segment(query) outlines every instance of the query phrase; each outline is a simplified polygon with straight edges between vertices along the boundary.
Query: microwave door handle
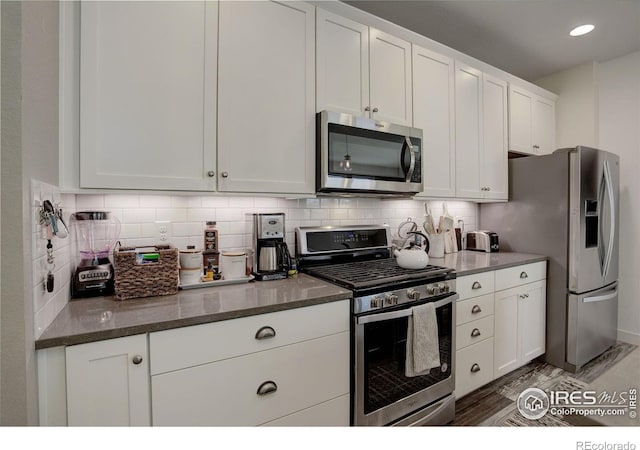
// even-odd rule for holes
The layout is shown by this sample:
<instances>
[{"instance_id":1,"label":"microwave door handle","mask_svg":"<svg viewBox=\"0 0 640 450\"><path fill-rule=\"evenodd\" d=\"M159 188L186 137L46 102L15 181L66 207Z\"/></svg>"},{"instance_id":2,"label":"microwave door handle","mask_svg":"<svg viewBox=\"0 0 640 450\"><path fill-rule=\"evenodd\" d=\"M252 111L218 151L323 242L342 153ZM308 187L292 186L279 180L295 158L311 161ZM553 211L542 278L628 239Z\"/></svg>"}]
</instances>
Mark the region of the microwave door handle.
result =
<instances>
[{"instance_id":1,"label":"microwave door handle","mask_svg":"<svg viewBox=\"0 0 640 450\"><path fill-rule=\"evenodd\" d=\"M408 149L408 150L410 154L410 162L409 167L407 171L405 180L406 182L410 182L415 169L416 158L413 150L413 146L409 137L405 137L405 146L404 148Z\"/></svg>"},{"instance_id":2,"label":"microwave door handle","mask_svg":"<svg viewBox=\"0 0 640 450\"><path fill-rule=\"evenodd\" d=\"M616 214L615 200L614 195L610 169L608 161L605 161L604 166L604 178L606 185L609 203L609 219L610 221L609 238L606 255L604 263L604 271L603 275L606 277L608 273L610 266L615 238Z\"/></svg>"}]
</instances>

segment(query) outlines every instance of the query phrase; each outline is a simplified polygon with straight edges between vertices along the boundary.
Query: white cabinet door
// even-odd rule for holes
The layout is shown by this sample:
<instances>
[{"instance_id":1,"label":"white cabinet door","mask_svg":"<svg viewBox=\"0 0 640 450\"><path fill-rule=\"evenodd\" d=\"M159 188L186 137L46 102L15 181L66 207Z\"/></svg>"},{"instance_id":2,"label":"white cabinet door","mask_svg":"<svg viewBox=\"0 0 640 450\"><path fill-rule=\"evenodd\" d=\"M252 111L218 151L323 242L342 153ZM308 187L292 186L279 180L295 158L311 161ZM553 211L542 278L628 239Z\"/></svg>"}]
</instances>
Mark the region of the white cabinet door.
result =
<instances>
[{"instance_id":1,"label":"white cabinet door","mask_svg":"<svg viewBox=\"0 0 640 450\"><path fill-rule=\"evenodd\" d=\"M499 291L495 293L494 318L494 377L497 378L510 372L519 366L519 331L518 326L519 322L518 317L518 293L513 290Z\"/></svg>"},{"instance_id":2,"label":"white cabinet door","mask_svg":"<svg viewBox=\"0 0 640 450\"><path fill-rule=\"evenodd\" d=\"M208 171L215 171L216 115L217 2L83 2L81 6L80 55L80 187L87 188L163 189L180 190L212 190L215 186L214 179L208 176Z\"/></svg>"},{"instance_id":3,"label":"white cabinet door","mask_svg":"<svg viewBox=\"0 0 640 450\"><path fill-rule=\"evenodd\" d=\"M424 183L424 192L419 195L435 197L455 197L455 145L454 60L450 58L420 47L413 44L413 127L423 130L422 149L422 171Z\"/></svg>"},{"instance_id":4,"label":"white cabinet door","mask_svg":"<svg viewBox=\"0 0 640 450\"><path fill-rule=\"evenodd\" d=\"M66 347L67 392L68 426L150 426L149 359L147 353L147 336L144 334Z\"/></svg>"},{"instance_id":5,"label":"white cabinet door","mask_svg":"<svg viewBox=\"0 0 640 450\"><path fill-rule=\"evenodd\" d=\"M456 147L456 196L464 198L482 198L484 193L480 189L480 164L481 152L483 145L483 133L482 72L474 68L455 62L455 105L456 131L455 135Z\"/></svg>"},{"instance_id":6,"label":"white cabinet door","mask_svg":"<svg viewBox=\"0 0 640 450\"><path fill-rule=\"evenodd\" d=\"M537 97L533 105L533 128L532 132L534 145L537 145L536 150L537 154L551 154L555 149L555 102L541 97Z\"/></svg>"},{"instance_id":7,"label":"white cabinet door","mask_svg":"<svg viewBox=\"0 0 640 450\"><path fill-rule=\"evenodd\" d=\"M541 355L545 352L546 309L546 280L528 284L522 287L522 293L519 302L518 316L521 345L521 359L523 364Z\"/></svg>"},{"instance_id":8,"label":"white cabinet door","mask_svg":"<svg viewBox=\"0 0 640 450\"><path fill-rule=\"evenodd\" d=\"M218 109L218 191L232 192L314 193L315 139L315 24L314 7L304 2L277 3L273 2L244 2L226 1L220 3Z\"/></svg>"},{"instance_id":9,"label":"white cabinet door","mask_svg":"<svg viewBox=\"0 0 640 450\"><path fill-rule=\"evenodd\" d=\"M481 188L484 193L484 198L503 200L508 200L508 137L507 82L483 73L483 132L484 140L481 161Z\"/></svg>"},{"instance_id":10,"label":"white cabinet door","mask_svg":"<svg viewBox=\"0 0 640 450\"><path fill-rule=\"evenodd\" d=\"M369 106L369 27L318 8L316 14L317 37L316 46L316 72L317 76L316 93L316 105L317 111L327 110L347 113L352 115L369 117L369 112L364 110Z\"/></svg>"},{"instance_id":11,"label":"white cabinet door","mask_svg":"<svg viewBox=\"0 0 640 450\"><path fill-rule=\"evenodd\" d=\"M533 116L533 94L514 85L510 85L509 90L509 149L517 152L529 154L535 154L533 146L532 124Z\"/></svg>"},{"instance_id":12,"label":"white cabinet door","mask_svg":"<svg viewBox=\"0 0 640 450\"><path fill-rule=\"evenodd\" d=\"M411 44L401 39L370 27L370 97L371 117L375 119L408 126L412 126L412 98L411 75Z\"/></svg>"}]
</instances>

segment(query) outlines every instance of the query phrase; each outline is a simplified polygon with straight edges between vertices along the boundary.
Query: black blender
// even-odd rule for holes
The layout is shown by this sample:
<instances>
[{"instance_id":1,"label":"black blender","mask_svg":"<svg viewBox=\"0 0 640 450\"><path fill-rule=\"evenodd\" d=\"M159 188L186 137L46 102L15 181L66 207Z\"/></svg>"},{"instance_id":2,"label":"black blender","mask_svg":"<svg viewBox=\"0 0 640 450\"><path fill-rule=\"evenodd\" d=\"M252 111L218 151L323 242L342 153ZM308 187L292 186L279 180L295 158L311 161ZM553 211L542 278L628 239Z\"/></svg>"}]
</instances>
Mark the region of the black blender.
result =
<instances>
[{"instance_id":1,"label":"black blender","mask_svg":"<svg viewBox=\"0 0 640 450\"><path fill-rule=\"evenodd\" d=\"M112 250L120 234L120 221L109 212L99 211L85 211L76 213L71 216L71 230L75 234L76 266L72 276L71 289L72 298L89 297L99 295L109 295L114 293L114 271L110 256Z\"/></svg>"}]
</instances>

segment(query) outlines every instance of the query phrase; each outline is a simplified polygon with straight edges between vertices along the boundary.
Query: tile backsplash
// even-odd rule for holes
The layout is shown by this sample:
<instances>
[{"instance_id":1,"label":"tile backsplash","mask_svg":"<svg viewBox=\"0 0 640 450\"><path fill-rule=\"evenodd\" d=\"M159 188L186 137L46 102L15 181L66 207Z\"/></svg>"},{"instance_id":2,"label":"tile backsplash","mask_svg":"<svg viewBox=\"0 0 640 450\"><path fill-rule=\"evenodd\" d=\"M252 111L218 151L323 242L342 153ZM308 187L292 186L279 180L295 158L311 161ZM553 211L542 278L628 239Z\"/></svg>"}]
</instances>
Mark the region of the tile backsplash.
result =
<instances>
[{"instance_id":1,"label":"tile backsplash","mask_svg":"<svg viewBox=\"0 0 640 450\"><path fill-rule=\"evenodd\" d=\"M301 226L375 224L388 223L394 235L400 223L410 217L420 225L423 221L425 201L416 200L389 200L364 198L344 199L332 198L290 199L255 197L168 196L156 195L76 195L76 210L106 210L114 214L122 223L120 239L123 245L149 245L158 243L158 221L168 226L168 241L182 250L190 244L202 249L205 222L211 220L217 222L220 238L220 249L251 248L252 225L250 219L251 213L285 212L286 240L292 252L295 248L295 228ZM445 203L456 224L459 219L463 220L465 230L472 230L476 228L477 204L466 202L451 201ZM428 201L432 213L436 219L443 213L443 201Z\"/></svg>"},{"instance_id":2,"label":"tile backsplash","mask_svg":"<svg viewBox=\"0 0 640 450\"><path fill-rule=\"evenodd\" d=\"M53 238L55 262L55 291L47 293L44 284L48 268L46 261L46 241L43 228L38 223L38 211L43 200L48 199L62 207L68 225L71 212L92 210L109 211L122 223L120 240L123 245L145 246L159 243L159 225L167 226L168 242L183 250L190 244L202 249L205 222L211 220L218 222L220 250L231 249L252 248L252 230L251 213L285 212L286 240L293 254L295 250L295 228L301 226L373 224L388 224L394 236L400 224L410 218L422 226L425 201L358 198L341 199L335 198L289 199L263 197L139 195L91 194L61 194L58 188L36 181L32 183L33 208L32 213L33 296L36 339L45 330L70 299L70 279L74 262L72 229L67 239ZM427 201L436 222L443 211L444 202L457 225L459 219L464 221L464 230L474 230L477 222L477 205L469 202L449 201Z\"/></svg>"}]
</instances>

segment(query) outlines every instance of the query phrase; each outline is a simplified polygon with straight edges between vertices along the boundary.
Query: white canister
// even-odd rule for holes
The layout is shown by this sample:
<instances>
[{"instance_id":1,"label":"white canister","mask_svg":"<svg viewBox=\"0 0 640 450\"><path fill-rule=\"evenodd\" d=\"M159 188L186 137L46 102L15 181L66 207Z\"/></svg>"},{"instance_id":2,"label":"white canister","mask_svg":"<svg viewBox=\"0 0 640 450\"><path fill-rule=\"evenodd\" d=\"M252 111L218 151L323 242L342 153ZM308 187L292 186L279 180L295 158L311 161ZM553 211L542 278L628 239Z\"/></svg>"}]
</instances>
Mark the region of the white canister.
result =
<instances>
[{"instance_id":1,"label":"white canister","mask_svg":"<svg viewBox=\"0 0 640 450\"><path fill-rule=\"evenodd\" d=\"M202 272L202 268L196 268L194 269L180 269L179 272L180 282L182 285L199 283L201 280Z\"/></svg>"},{"instance_id":2,"label":"white canister","mask_svg":"<svg viewBox=\"0 0 640 450\"><path fill-rule=\"evenodd\" d=\"M186 250L180 250L179 254L180 264L181 269L202 269L203 258L202 255L202 251L190 248Z\"/></svg>"},{"instance_id":3,"label":"white canister","mask_svg":"<svg viewBox=\"0 0 640 450\"><path fill-rule=\"evenodd\" d=\"M429 234L428 236L429 244L429 248L428 255L433 258L444 258L444 233L438 233L436 234Z\"/></svg>"},{"instance_id":4,"label":"white canister","mask_svg":"<svg viewBox=\"0 0 640 450\"><path fill-rule=\"evenodd\" d=\"M246 252L222 252L220 258L220 270L224 279L237 279L246 277L247 263L247 256Z\"/></svg>"}]
</instances>

